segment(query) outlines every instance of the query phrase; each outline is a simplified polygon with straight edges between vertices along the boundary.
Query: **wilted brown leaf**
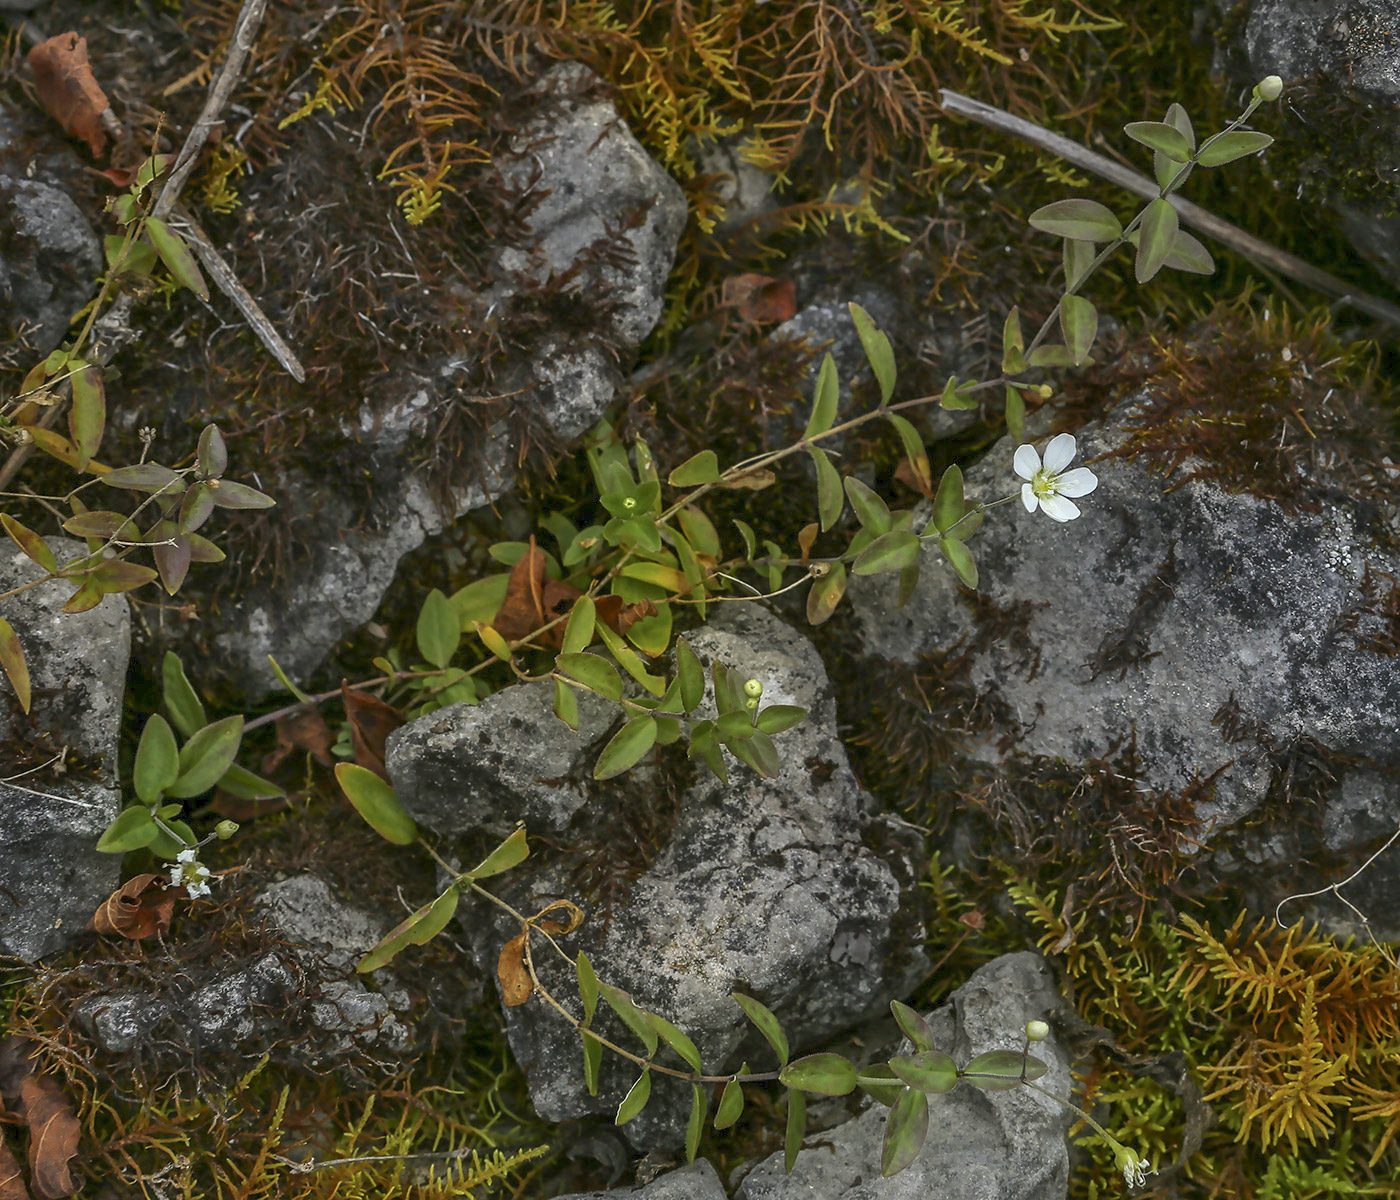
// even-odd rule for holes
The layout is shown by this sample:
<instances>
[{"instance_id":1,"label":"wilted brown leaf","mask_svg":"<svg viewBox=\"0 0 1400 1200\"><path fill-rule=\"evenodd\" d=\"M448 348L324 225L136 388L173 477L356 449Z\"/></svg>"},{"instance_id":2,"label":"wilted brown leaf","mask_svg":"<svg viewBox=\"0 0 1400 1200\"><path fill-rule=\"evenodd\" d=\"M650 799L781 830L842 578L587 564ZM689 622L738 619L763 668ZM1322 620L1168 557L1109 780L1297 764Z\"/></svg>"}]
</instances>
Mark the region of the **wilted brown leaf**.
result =
<instances>
[{"instance_id":1,"label":"wilted brown leaf","mask_svg":"<svg viewBox=\"0 0 1400 1200\"><path fill-rule=\"evenodd\" d=\"M58 1082L52 1076L32 1075L20 1082L19 1114L29 1130L28 1157L32 1190L35 1200L61 1200L79 1189L69 1169L69 1162L77 1152L80 1135L80 1126Z\"/></svg>"},{"instance_id":2,"label":"wilted brown leaf","mask_svg":"<svg viewBox=\"0 0 1400 1200\"><path fill-rule=\"evenodd\" d=\"M93 156L99 157L105 148L106 138L100 114L110 107L108 99L94 77L88 59L86 40L69 31L51 38L29 51L28 60L33 73L40 102L68 133L86 141Z\"/></svg>"},{"instance_id":3,"label":"wilted brown leaf","mask_svg":"<svg viewBox=\"0 0 1400 1200\"><path fill-rule=\"evenodd\" d=\"M512 569L502 605L491 625L508 641L517 641L567 613L582 592L566 583L546 578L546 555L538 549L532 535L528 549ZM558 650L562 647L565 623L561 622L539 639L539 644Z\"/></svg>"},{"instance_id":4,"label":"wilted brown leaf","mask_svg":"<svg viewBox=\"0 0 1400 1200\"><path fill-rule=\"evenodd\" d=\"M369 694L352 688L342 680L342 697L351 732L356 764L374 772L388 783L389 779L384 763L385 743L390 734L405 723L405 718L398 710Z\"/></svg>"},{"instance_id":5,"label":"wilted brown leaf","mask_svg":"<svg viewBox=\"0 0 1400 1200\"><path fill-rule=\"evenodd\" d=\"M158 874L141 874L132 878L111 894L98 909L89 923L89 928L100 934L117 934L132 940L139 940L168 933L173 912L175 895L183 889L171 889L168 876Z\"/></svg>"},{"instance_id":6,"label":"wilted brown leaf","mask_svg":"<svg viewBox=\"0 0 1400 1200\"><path fill-rule=\"evenodd\" d=\"M32 1200L28 1191L21 1177L19 1164L1 1141L0 1144L0 1200Z\"/></svg>"},{"instance_id":7,"label":"wilted brown leaf","mask_svg":"<svg viewBox=\"0 0 1400 1200\"><path fill-rule=\"evenodd\" d=\"M264 775L271 774L295 749L305 750L324 766L332 766L330 752L334 737L321 712L313 706L305 706L276 719L277 747L262 759L261 770Z\"/></svg>"},{"instance_id":8,"label":"wilted brown leaf","mask_svg":"<svg viewBox=\"0 0 1400 1200\"><path fill-rule=\"evenodd\" d=\"M596 602L596 618L608 625L615 633L622 634L637 621L656 614L656 605L648 598L630 605L625 604L620 596L610 595L598 598Z\"/></svg>"},{"instance_id":9,"label":"wilted brown leaf","mask_svg":"<svg viewBox=\"0 0 1400 1200\"><path fill-rule=\"evenodd\" d=\"M905 486L927 498L932 498L934 493L926 481L920 478L914 470L908 459L902 459L894 472L896 479Z\"/></svg>"},{"instance_id":10,"label":"wilted brown leaf","mask_svg":"<svg viewBox=\"0 0 1400 1200\"><path fill-rule=\"evenodd\" d=\"M498 958L497 971L502 990L503 1004L507 1007L514 1007L524 1004L533 992L533 982L524 963L524 950L527 933L523 932L503 945Z\"/></svg>"},{"instance_id":11,"label":"wilted brown leaf","mask_svg":"<svg viewBox=\"0 0 1400 1200\"><path fill-rule=\"evenodd\" d=\"M725 278L722 286L721 305L735 310L742 320L755 324L778 323L790 319L796 312L795 288L792 279L778 279L755 273L744 273Z\"/></svg>"}]
</instances>

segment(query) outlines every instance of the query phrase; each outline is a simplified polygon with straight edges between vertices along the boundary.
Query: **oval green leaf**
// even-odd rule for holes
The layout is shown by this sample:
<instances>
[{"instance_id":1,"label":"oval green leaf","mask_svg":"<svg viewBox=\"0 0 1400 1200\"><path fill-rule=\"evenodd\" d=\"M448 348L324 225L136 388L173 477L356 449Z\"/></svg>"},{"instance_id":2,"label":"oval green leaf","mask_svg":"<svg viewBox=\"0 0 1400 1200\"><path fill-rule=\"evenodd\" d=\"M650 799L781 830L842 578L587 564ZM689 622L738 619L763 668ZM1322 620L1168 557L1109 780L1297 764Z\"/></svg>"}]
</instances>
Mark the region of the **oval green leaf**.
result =
<instances>
[{"instance_id":1,"label":"oval green leaf","mask_svg":"<svg viewBox=\"0 0 1400 1200\"><path fill-rule=\"evenodd\" d=\"M1096 337L1098 321L1097 310L1092 303L1078 295L1068 294L1061 297L1059 315L1065 341L1073 356L1075 365L1081 365L1087 357Z\"/></svg>"},{"instance_id":2,"label":"oval green leaf","mask_svg":"<svg viewBox=\"0 0 1400 1200\"><path fill-rule=\"evenodd\" d=\"M862 527L876 537L889 531L891 524L890 511L883 498L854 476L847 476L844 481L846 493Z\"/></svg>"},{"instance_id":3,"label":"oval green leaf","mask_svg":"<svg viewBox=\"0 0 1400 1200\"><path fill-rule=\"evenodd\" d=\"M562 642L562 652L571 654L583 652L593 639L596 616L596 604L590 596L585 595L579 597L573 604L564 632Z\"/></svg>"},{"instance_id":4,"label":"oval green leaf","mask_svg":"<svg viewBox=\"0 0 1400 1200\"><path fill-rule=\"evenodd\" d=\"M181 661L175 653L167 651L162 663L163 703L175 727L183 737L189 738L208 724L203 705L184 672Z\"/></svg>"},{"instance_id":5,"label":"oval green leaf","mask_svg":"<svg viewBox=\"0 0 1400 1200\"><path fill-rule=\"evenodd\" d=\"M529 856L528 838L524 828L517 828L473 869L468 874L474 879L481 879L493 877L517 866Z\"/></svg>"},{"instance_id":6,"label":"oval green leaf","mask_svg":"<svg viewBox=\"0 0 1400 1200\"><path fill-rule=\"evenodd\" d=\"M146 220L145 232L155 250L174 278L183 286L191 290L203 300L208 301L208 288L193 255L182 238L163 221L153 216Z\"/></svg>"},{"instance_id":7,"label":"oval green leaf","mask_svg":"<svg viewBox=\"0 0 1400 1200\"><path fill-rule=\"evenodd\" d=\"M899 1001L891 1001L891 1009L894 1017L900 1028L909 1039L917 1052L927 1051L933 1049L934 1041L932 1030L925 1019L913 1008Z\"/></svg>"},{"instance_id":8,"label":"oval green leaf","mask_svg":"<svg viewBox=\"0 0 1400 1200\"><path fill-rule=\"evenodd\" d=\"M789 1090L787 1097L787 1117L784 1144L784 1157L785 1173L791 1174L804 1140L806 1129L806 1095L800 1091Z\"/></svg>"},{"instance_id":9,"label":"oval green leaf","mask_svg":"<svg viewBox=\"0 0 1400 1200\"><path fill-rule=\"evenodd\" d=\"M1159 197L1149 203L1145 209L1139 232L1138 246L1135 264L1135 273L1138 283L1145 283L1154 277L1161 268L1170 252L1176 239L1179 225L1178 215L1174 207L1164 198Z\"/></svg>"},{"instance_id":10,"label":"oval green leaf","mask_svg":"<svg viewBox=\"0 0 1400 1200\"><path fill-rule=\"evenodd\" d=\"M803 437L809 439L830 429L834 422L837 410L839 395L839 385L835 363L828 352L824 357L819 372L815 389L812 412Z\"/></svg>"},{"instance_id":11,"label":"oval green leaf","mask_svg":"<svg viewBox=\"0 0 1400 1200\"><path fill-rule=\"evenodd\" d=\"M951 465L945 471L940 480L938 490L934 500L932 517L934 528L941 533L957 523L964 515L966 511L962 470L956 465Z\"/></svg>"},{"instance_id":12,"label":"oval green leaf","mask_svg":"<svg viewBox=\"0 0 1400 1200\"><path fill-rule=\"evenodd\" d=\"M217 783L218 788L232 797L245 800L267 800L285 797L285 791L277 785L250 772L236 764L231 765Z\"/></svg>"},{"instance_id":13,"label":"oval green leaf","mask_svg":"<svg viewBox=\"0 0 1400 1200\"><path fill-rule=\"evenodd\" d=\"M1215 167L1261 151L1273 144L1274 139L1269 135L1252 131L1233 131L1224 133L1212 139L1202 149L1197 160L1202 167Z\"/></svg>"},{"instance_id":14,"label":"oval green leaf","mask_svg":"<svg viewBox=\"0 0 1400 1200\"><path fill-rule=\"evenodd\" d=\"M909 531L892 531L877 538L857 556L851 568L853 574L863 576L905 569L918 563L920 544L919 536Z\"/></svg>"},{"instance_id":15,"label":"oval green leaf","mask_svg":"<svg viewBox=\"0 0 1400 1200\"><path fill-rule=\"evenodd\" d=\"M901 1056L889 1060L889 1066L898 1078L913 1087L928 1093L942 1094L950 1090L957 1082L959 1073L955 1063L947 1054L934 1050L923 1050L911 1056Z\"/></svg>"},{"instance_id":16,"label":"oval green leaf","mask_svg":"<svg viewBox=\"0 0 1400 1200\"><path fill-rule=\"evenodd\" d=\"M243 730L243 716L237 715L217 721L197 731L180 750L178 760L179 770L178 777L166 790L170 796L181 799L196 796L212 788L232 765L240 744Z\"/></svg>"},{"instance_id":17,"label":"oval green leaf","mask_svg":"<svg viewBox=\"0 0 1400 1200\"><path fill-rule=\"evenodd\" d=\"M961 539L953 537L942 537L939 541L940 550L955 570L964 584L970 588L976 588L978 580L977 568L971 553Z\"/></svg>"},{"instance_id":18,"label":"oval green leaf","mask_svg":"<svg viewBox=\"0 0 1400 1200\"><path fill-rule=\"evenodd\" d=\"M160 832L147 808L139 805L126 809L111 823L97 842L96 849L103 853L125 853L148 846Z\"/></svg>"},{"instance_id":19,"label":"oval green leaf","mask_svg":"<svg viewBox=\"0 0 1400 1200\"><path fill-rule=\"evenodd\" d=\"M133 785L139 797L148 804L154 804L176 781L179 775L179 751L174 734L164 718L157 714L148 718L142 732L133 764Z\"/></svg>"},{"instance_id":20,"label":"oval green leaf","mask_svg":"<svg viewBox=\"0 0 1400 1200\"><path fill-rule=\"evenodd\" d=\"M32 698L30 677L22 646L13 628L7 620L0 618L0 662L10 682L21 709L27 715L30 711Z\"/></svg>"},{"instance_id":21,"label":"oval green leaf","mask_svg":"<svg viewBox=\"0 0 1400 1200\"><path fill-rule=\"evenodd\" d=\"M698 1049L690 1038L673 1024L656 1014L646 1013L645 1017L659 1035L662 1040L697 1073L703 1073L702 1062Z\"/></svg>"},{"instance_id":22,"label":"oval green leaf","mask_svg":"<svg viewBox=\"0 0 1400 1200\"><path fill-rule=\"evenodd\" d=\"M890 1177L905 1169L913 1162L922 1148L928 1132L929 1117L927 1096L922 1092L911 1088L906 1090L895 1103L888 1116L886 1130L882 1144L881 1165L883 1177Z\"/></svg>"},{"instance_id":23,"label":"oval green leaf","mask_svg":"<svg viewBox=\"0 0 1400 1200\"><path fill-rule=\"evenodd\" d=\"M1124 126L1124 132L1135 141L1163 154L1174 161L1184 163L1192 157L1192 147L1180 130L1168 122L1131 122Z\"/></svg>"},{"instance_id":24,"label":"oval green leaf","mask_svg":"<svg viewBox=\"0 0 1400 1200\"><path fill-rule=\"evenodd\" d=\"M1204 245L1187 231L1179 229L1171 249L1164 262L1165 267L1190 273L1209 275L1214 273L1215 265L1212 256Z\"/></svg>"},{"instance_id":25,"label":"oval green leaf","mask_svg":"<svg viewBox=\"0 0 1400 1200\"><path fill-rule=\"evenodd\" d=\"M1068 199L1046 205L1032 213L1028 220L1032 228L1058 236L1091 243L1112 241L1122 235L1122 226L1110 209L1095 201L1084 199Z\"/></svg>"},{"instance_id":26,"label":"oval green leaf","mask_svg":"<svg viewBox=\"0 0 1400 1200\"><path fill-rule=\"evenodd\" d=\"M403 808L390 784L371 771L355 764L341 763L335 767L336 778L346 796L364 819L385 839L395 844L410 845L417 835L416 824Z\"/></svg>"},{"instance_id":27,"label":"oval green leaf","mask_svg":"<svg viewBox=\"0 0 1400 1200\"><path fill-rule=\"evenodd\" d=\"M554 701L553 708L554 714L576 733L579 728L579 712L577 699L572 686L560 679L554 679Z\"/></svg>"},{"instance_id":28,"label":"oval green leaf","mask_svg":"<svg viewBox=\"0 0 1400 1200\"><path fill-rule=\"evenodd\" d=\"M818 1095L837 1096L849 1094L856 1086L857 1071L851 1062L841 1055L832 1053L817 1053L791 1062L779 1071L779 1081L788 1087Z\"/></svg>"},{"instance_id":29,"label":"oval green leaf","mask_svg":"<svg viewBox=\"0 0 1400 1200\"><path fill-rule=\"evenodd\" d=\"M770 705L760 710L757 717L756 726L758 730L771 736L782 732L801 722L808 714L808 710L797 706L787 705Z\"/></svg>"},{"instance_id":30,"label":"oval green leaf","mask_svg":"<svg viewBox=\"0 0 1400 1200\"><path fill-rule=\"evenodd\" d=\"M557 661L559 668L571 677L604 697L616 701L622 698L622 681L615 668L603 658L591 653L560 654Z\"/></svg>"},{"instance_id":31,"label":"oval green leaf","mask_svg":"<svg viewBox=\"0 0 1400 1200\"><path fill-rule=\"evenodd\" d=\"M829 619L845 593L847 581L847 573L843 563L831 563L826 574L815 579L809 589L806 604L806 614L810 625L819 625Z\"/></svg>"},{"instance_id":32,"label":"oval green leaf","mask_svg":"<svg viewBox=\"0 0 1400 1200\"><path fill-rule=\"evenodd\" d=\"M649 1022L646 1015L634 1002L629 994L610 985L598 983L599 994L602 998L632 1032L643 1042L649 1056L655 1054L658 1046L658 1034Z\"/></svg>"},{"instance_id":33,"label":"oval green leaf","mask_svg":"<svg viewBox=\"0 0 1400 1200\"><path fill-rule=\"evenodd\" d=\"M774 1050L779 1060L780 1066L786 1066L789 1061L789 1044L775 1015L765 1005L753 998L737 992L732 993L732 997Z\"/></svg>"},{"instance_id":34,"label":"oval green leaf","mask_svg":"<svg viewBox=\"0 0 1400 1200\"><path fill-rule=\"evenodd\" d=\"M720 477L717 455L713 450L706 449L691 457L672 471L668 478L668 484L677 487L694 487L716 482Z\"/></svg>"},{"instance_id":35,"label":"oval green leaf","mask_svg":"<svg viewBox=\"0 0 1400 1200\"><path fill-rule=\"evenodd\" d=\"M705 692L705 678L703 668L698 658L683 638L679 638L676 644L676 659L682 705L685 712L689 713L699 706L703 700Z\"/></svg>"},{"instance_id":36,"label":"oval green leaf","mask_svg":"<svg viewBox=\"0 0 1400 1200\"><path fill-rule=\"evenodd\" d=\"M686 1139L686 1158L688 1164L693 1164L698 1150L701 1137L703 1133L707 1104L704 1090L697 1084L692 1084L692 1101Z\"/></svg>"},{"instance_id":37,"label":"oval green leaf","mask_svg":"<svg viewBox=\"0 0 1400 1200\"><path fill-rule=\"evenodd\" d=\"M615 1119L615 1124L620 1126L633 1118L642 1111L649 1099L651 1090L651 1078L649 1069L645 1069L619 1105Z\"/></svg>"},{"instance_id":38,"label":"oval green leaf","mask_svg":"<svg viewBox=\"0 0 1400 1200\"><path fill-rule=\"evenodd\" d=\"M594 767L594 778L601 781L615 777L625 772L638 762L655 745L657 733L656 719L649 715L641 715L629 720L605 746Z\"/></svg>"},{"instance_id":39,"label":"oval green leaf","mask_svg":"<svg viewBox=\"0 0 1400 1200\"><path fill-rule=\"evenodd\" d=\"M896 368L892 348L888 336L878 329L867 312L858 304L850 303L848 307L858 335L881 390L881 404L888 404L896 382Z\"/></svg>"},{"instance_id":40,"label":"oval green leaf","mask_svg":"<svg viewBox=\"0 0 1400 1200\"><path fill-rule=\"evenodd\" d=\"M599 995L599 985L596 975L586 954L580 950L576 962L576 971L582 1003L584 1008L584 1018L583 1022L585 1026L591 1023L596 1008Z\"/></svg>"},{"instance_id":41,"label":"oval green leaf","mask_svg":"<svg viewBox=\"0 0 1400 1200\"><path fill-rule=\"evenodd\" d=\"M975 1057L960 1071L960 1078L987 1091L1010 1090L1021 1085L1023 1062L1026 1080L1033 1081L1045 1075L1048 1069L1047 1065L1036 1057L1009 1050L998 1050L984 1053Z\"/></svg>"},{"instance_id":42,"label":"oval green leaf","mask_svg":"<svg viewBox=\"0 0 1400 1200\"><path fill-rule=\"evenodd\" d=\"M419 614L416 626L416 642L420 654L435 667L445 668L457 650L461 635L461 628L456 612L447 597L441 590L434 588L428 593Z\"/></svg>"},{"instance_id":43,"label":"oval green leaf","mask_svg":"<svg viewBox=\"0 0 1400 1200\"><path fill-rule=\"evenodd\" d=\"M744 1103L744 1094L742 1086L737 1079L731 1079L724 1086L715 1114L713 1125L716 1130L722 1130L733 1126L742 1114ZM738 1074L745 1074L748 1070L748 1063L743 1063Z\"/></svg>"},{"instance_id":44,"label":"oval green leaf","mask_svg":"<svg viewBox=\"0 0 1400 1200\"><path fill-rule=\"evenodd\" d=\"M840 476L825 451L819 447L808 445L807 450L813 461L817 476L818 501L819 517L823 531L829 530L840 517L844 506L844 497Z\"/></svg>"}]
</instances>

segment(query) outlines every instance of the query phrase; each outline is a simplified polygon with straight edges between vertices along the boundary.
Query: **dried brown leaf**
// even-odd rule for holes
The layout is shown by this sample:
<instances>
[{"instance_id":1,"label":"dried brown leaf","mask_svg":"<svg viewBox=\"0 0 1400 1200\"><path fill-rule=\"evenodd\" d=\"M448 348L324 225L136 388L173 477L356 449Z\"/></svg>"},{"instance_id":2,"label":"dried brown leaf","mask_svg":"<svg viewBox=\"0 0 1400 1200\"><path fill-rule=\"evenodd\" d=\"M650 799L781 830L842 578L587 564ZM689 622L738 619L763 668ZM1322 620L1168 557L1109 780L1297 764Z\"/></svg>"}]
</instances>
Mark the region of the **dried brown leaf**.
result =
<instances>
[{"instance_id":1,"label":"dried brown leaf","mask_svg":"<svg viewBox=\"0 0 1400 1200\"><path fill-rule=\"evenodd\" d=\"M533 991L533 982L524 963L524 950L527 933L523 932L503 945L498 960L497 972L502 990L503 1004L507 1007L514 1007L524 1004L530 997Z\"/></svg>"},{"instance_id":2,"label":"dried brown leaf","mask_svg":"<svg viewBox=\"0 0 1400 1200\"><path fill-rule=\"evenodd\" d=\"M29 51L28 60L33 73L40 102L68 133L85 141L94 157L101 156L107 140L100 115L111 105L92 73L88 58L86 40L72 31L51 38Z\"/></svg>"},{"instance_id":3,"label":"dried brown leaf","mask_svg":"<svg viewBox=\"0 0 1400 1200\"><path fill-rule=\"evenodd\" d=\"M385 743L390 734L405 723L403 715L396 709L368 693L352 688L342 680L342 697L351 732L356 764L374 772L388 783L389 779L384 763Z\"/></svg>"},{"instance_id":4,"label":"dried brown leaf","mask_svg":"<svg viewBox=\"0 0 1400 1200\"><path fill-rule=\"evenodd\" d=\"M32 1200L22 1179L18 1162L1 1141L0 1143L0 1200Z\"/></svg>"},{"instance_id":5,"label":"dried brown leaf","mask_svg":"<svg viewBox=\"0 0 1400 1200\"><path fill-rule=\"evenodd\" d=\"M508 641L518 641L567 613L582 592L566 583L546 578L546 555L539 550L532 535L528 550L513 567L508 581L505 598L491 625ZM539 639L539 644L556 650L562 648L565 623L561 622Z\"/></svg>"},{"instance_id":6,"label":"dried brown leaf","mask_svg":"<svg viewBox=\"0 0 1400 1200\"><path fill-rule=\"evenodd\" d=\"M158 874L142 874L132 878L111 894L97 910L88 926L99 934L117 934L135 941L168 933L173 912L175 897L179 890L170 888L168 877Z\"/></svg>"},{"instance_id":7,"label":"dried brown leaf","mask_svg":"<svg viewBox=\"0 0 1400 1200\"><path fill-rule=\"evenodd\" d=\"M725 278L722 286L721 305L735 310L743 321L755 324L779 323L790 319L796 312L795 286L791 279L770 277L755 273L744 273Z\"/></svg>"},{"instance_id":8,"label":"dried brown leaf","mask_svg":"<svg viewBox=\"0 0 1400 1200\"><path fill-rule=\"evenodd\" d=\"M28 1159L34 1200L58 1200L73 1195L79 1188L69 1169L69 1162L77 1153L80 1135L80 1126L57 1080L50 1076L33 1075L21 1081L19 1112L29 1131Z\"/></svg>"}]
</instances>

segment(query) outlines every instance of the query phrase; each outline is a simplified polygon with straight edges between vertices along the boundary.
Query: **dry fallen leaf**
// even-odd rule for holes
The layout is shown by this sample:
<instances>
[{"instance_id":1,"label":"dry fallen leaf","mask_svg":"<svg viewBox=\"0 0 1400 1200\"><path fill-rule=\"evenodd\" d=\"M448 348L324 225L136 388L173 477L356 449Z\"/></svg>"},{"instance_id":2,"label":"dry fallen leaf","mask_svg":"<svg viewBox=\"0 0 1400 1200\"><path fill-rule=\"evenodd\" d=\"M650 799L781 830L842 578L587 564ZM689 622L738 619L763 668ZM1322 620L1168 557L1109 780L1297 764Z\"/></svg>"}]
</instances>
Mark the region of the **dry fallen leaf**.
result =
<instances>
[{"instance_id":1,"label":"dry fallen leaf","mask_svg":"<svg viewBox=\"0 0 1400 1200\"><path fill-rule=\"evenodd\" d=\"M657 611L654 602L649 599L644 599L629 605L624 604L622 598L616 595L607 595L599 598L596 603L596 617L618 634L623 634L633 624L639 620L655 615Z\"/></svg>"},{"instance_id":2,"label":"dry fallen leaf","mask_svg":"<svg viewBox=\"0 0 1400 1200\"><path fill-rule=\"evenodd\" d=\"M931 498L934 494L928 483L917 475L907 459L903 459L895 469L895 478L903 485L927 498Z\"/></svg>"},{"instance_id":3,"label":"dry fallen leaf","mask_svg":"<svg viewBox=\"0 0 1400 1200\"><path fill-rule=\"evenodd\" d=\"M305 750L324 766L330 767L332 763L330 752L334 738L329 726L318 708L305 706L276 719L277 747L262 759L261 770L264 775L271 774L295 749Z\"/></svg>"},{"instance_id":4,"label":"dry fallen leaf","mask_svg":"<svg viewBox=\"0 0 1400 1200\"><path fill-rule=\"evenodd\" d=\"M22 1179L18 1162L1 1141L0 1143L0 1200L32 1200Z\"/></svg>"},{"instance_id":5,"label":"dry fallen leaf","mask_svg":"<svg viewBox=\"0 0 1400 1200\"><path fill-rule=\"evenodd\" d=\"M356 764L374 772L388 783L389 779L384 763L385 745L388 736L406 722L398 710L369 694L352 688L342 680L342 698L350 727Z\"/></svg>"},{"instance_id":6,"label":"dry fallen leaf","mask_svg":"<svg viewBox=\"0 0 1400 1200\"><path fill-rule=\"evenodd\" d=\"M539 550L532 535L527 551L511 570L504 600L491 625L508 641L518 641L569 611L574 601L582 594L580 590L566 583L546 578L546 554ZM540 644L557 650L561 648L565 625L561 622L538 640Z\"/></svg>"},{"instance_id":7,"label":"dry fallen leaf","mask_svg":"<svg viewBox=\"0 0 1400 1200\"><path fill-rule=\"evenodd\" d=\"M29 52L28 61L34 75L39 98L45 109L72 135L86 141L93 156L99 157L105 148L106 137L100 115L111 105L92 73L88 58L86 40L70 31L42 42Z\"/></svg>"},{"instance_id":8,"label":"dry fallen leaf","mask_svg":"<svg viewBox=\"0 0 1400 1200\"><path fill-rule=\"evenodd\" d=\"M132 878L111 894L97 910L88 926L99 934L118 934L132 940L139 940L158 935L163 937L169 930L176 895L184 890L170 888L168 876L157 874L142 874Z\"/></svg>"},{"instance_id":9,"label":"dry fallen leaf","mask_svg":"<svg viewBox=\"0 0 1400 1200\"><path fill-rule=\"evenodd\" d=\"M498 958L497 972L502 991L503 1003L506 1007L514 1007L524 1004L533 992L533 982L525 966L523 956L527 933L523 932L503 945Z\"/></svg>"},{"instance_id":10,"label":"dry fallen leaf","mask_svg":"<svg viewBox=\"0 0 1400 1200\"><path fill-rule=\"evenodd\" d=\"M796 312L795 288L792 279L778 279L755 273L746 273L727 277L722 284L721 305L727 308L733 308L743 320L754 324L777 323L789 320Z\"/></svg>"},{"instance_id":11,"label":"dry fallen leaf","mask_svg":"<svg viewBox=\"0 0 1400 1200\"><path fill-rule=\"evenodd\" d=\"M29 1131L28 1157L32 1190L35 1200L61 1200L79 1189L69 1169L69 1162L76 1155L81 1129L57 1080L50 1076L32 1075L21 1082L19 1112Z\"/></svg>"}]
</instances>

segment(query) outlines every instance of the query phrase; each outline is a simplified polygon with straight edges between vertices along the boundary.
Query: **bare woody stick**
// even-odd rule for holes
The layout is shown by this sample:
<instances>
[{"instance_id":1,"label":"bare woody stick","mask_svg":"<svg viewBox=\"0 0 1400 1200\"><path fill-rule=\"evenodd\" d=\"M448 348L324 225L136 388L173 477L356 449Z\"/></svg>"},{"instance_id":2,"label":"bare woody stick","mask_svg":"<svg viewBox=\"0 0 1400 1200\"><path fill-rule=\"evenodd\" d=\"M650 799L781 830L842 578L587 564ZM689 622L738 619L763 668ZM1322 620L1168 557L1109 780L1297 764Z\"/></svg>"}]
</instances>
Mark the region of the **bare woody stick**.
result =
<instances>
[{"instance_id":1,"label":"bare woody stick","mask_svg":"<svg viewBox=\"0 0 1400 1200\"><path fill-rule=\"evenodd\" d=\"M1359 291L1343 280L1256 237L1175 193L1167 197L1182 221L1260 265L1319 290L1382 321L1400 326L1400 308L1381 298ZM1142 198L1157 199L1160 189L1153 181L1077 143L991 105L943 88L940 93L942 107L949 112L1016 136L1105 179Z\"/></svg>"}]
</instances>

